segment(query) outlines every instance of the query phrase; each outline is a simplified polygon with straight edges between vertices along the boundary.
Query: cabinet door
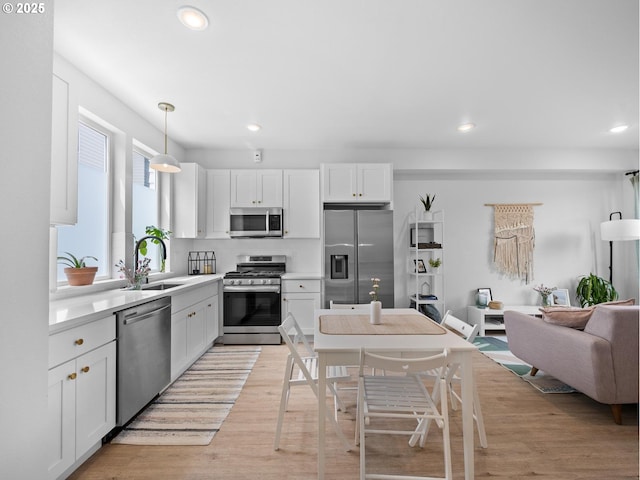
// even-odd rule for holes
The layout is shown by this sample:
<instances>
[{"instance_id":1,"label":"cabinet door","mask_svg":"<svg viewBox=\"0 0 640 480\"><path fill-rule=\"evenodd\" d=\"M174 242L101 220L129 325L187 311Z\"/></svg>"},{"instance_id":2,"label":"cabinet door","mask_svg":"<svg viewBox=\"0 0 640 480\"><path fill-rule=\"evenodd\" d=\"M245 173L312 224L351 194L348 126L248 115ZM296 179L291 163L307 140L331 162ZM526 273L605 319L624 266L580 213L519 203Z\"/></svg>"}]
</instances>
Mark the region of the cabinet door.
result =
<instances>
[{"instance_id":1,"label":"cabinet door","mask_svg":"<svg viewBox=\"0 0 640 480\"><path fill-rule=\"evenodd\" d=\"M229 226L230 191L230 170L207 170L207 190L206 212L207 216L206 225L206 238L229 238Z\"/></svg>"},{"instance_id":2,"label":"cabinet door","mask_svg":"<svg viewBox=\"0 0 640 480\"><path fill-rule=\"evenodd\" d=\"M76 359L77 376L76 391L76 459L81 456L97 443L115 426L116 404L116 343L113 341Z\"/></svg>"},{"instance_id":3,"label":"cabinet door","mask_svg":"<svg viewBox=\"0 0 640 480\"><path fill-rule=\"evenodd\" d=\"M219 306L219 298L216 294L205 301L205 317L206 339L207 344L213 342L219 335L219 318L218 314Z\"/></svg>"},{"instance_id":4,"label":"cabinet door","mask_svg":"<svg viewBox=\"0 0 640 480\"><path fill-rule=\"evenodd\" d=\"M392 177L391 179L392 172L390 164L357 164L358 201L367 202L391 202L392 192L391 193Z\"/></svg>"},{"instance_id":5,"label":"cabinet door","mask_svg":"<svg viewBox=\"0 0 640 480\"><path fill-rule=\"evenodd\" d=\"M206 301L198 304L193 308L187 316L187 363L190 364L197 358L205 347L206 343L206 335L205 308L207 303Z\"/></svg>"},{"instance_id":6,"label":"cabinet door","mask_svg":"<svg viewBox=\"0 0 640 480\"><path fill-rule=\"evenodd\" d=\"M48 385L47 444L48 451L47 462L48 471L47 478L52 479L58 478L62 473L74 463L76 449L75 440L76 386L76 379L71 377L77 376L75 368L75 360L72 360L48 371Z\"/></svg>"},{"instance_id":7,"label":"cabinet door","mask_svg":"<svg viewBox=\"0 0 640 480\"><path fill-rule=\"evenodd\" d=\"M171 324L172 322L171 339L171 381L175 380L182 372L187 362L187 316L188 310L182 310L172 315Z\"/></svg>"},{"instance_id":8,"label":"cabinet door","mask_svg":"<svg viewBox=\"0 0 640 480\"><path fill-rule=\"evenodd\" d=\"M357 187L356 164L322 164L323 186L323 201L330 203L352 202L357 201Z\"/></svg>"},{"instance_id":9,"label":"cabinet door","mask_svg":"<svg viewBox=\"0 0 640 480\"><path fill-rule=\"evenodd\" d=\"M285 170L283 174L284 184L284 201L283 205L284 225L283 237L288 238L320 238L320 219L319 170Z\"/></svg>"},{"instance_id":10,"label":"cabinet door","mask_svg":"<svg viewBox=\"0 0 640 480\"><path fill-rule=\"evenodd\" d=\"M282 170L265 170L256 172L256 198L258 206L269 207L282 207L283 203L283 174Z\"/></svg>"},{"instance_id":11,"label":"cabinet door","mask_svg":"<svg viewBox=\"0 0 640 480\"><path fill-rule=\"evenodd\" d=\"M283 293L282 300L282 314L284 320L288 313L292 313L303 331L306 335L312 335L314 331L314 310L320 307L320 293L316 292L310 292L308 293Z\"/></svg>"},{"instance_id":12,"label":"cabinet door","mask_svg":"<svg viewBox=\"0 0 640 480\"><path fill-rule=\"evenodd\" d=\"M206 179L204 176L204 170L198 164L192 163L181 163L181 167L182 171L173 175L174 184L173 187L173 233L176 238L200 238L204 236L205 232L205 214L204 203L206 200Z\"/></svg>"},{"instance_id":13,"label":"cabinet door","mask_svg":"<svg viewBox=\"0 0 640 480\"><path fill-rule=\"evenodd\" d=\"M50 209L50 223L70 225L77 223L77 185L78 163L77 157L78 133L78 107L74 92L68 82L53 74L52 93L52 143Z\"/></svg>"},{"instance_id":14,"label":"cabinet door","mask_svg":"<svg viewBox=\"0 0 640 480\"><path fill-rule=\"evenodd\" d=\"M252 170L231 170L231 207L253 207L257 206L256 193L256 172Z\"/></svg>"}]
</instances>

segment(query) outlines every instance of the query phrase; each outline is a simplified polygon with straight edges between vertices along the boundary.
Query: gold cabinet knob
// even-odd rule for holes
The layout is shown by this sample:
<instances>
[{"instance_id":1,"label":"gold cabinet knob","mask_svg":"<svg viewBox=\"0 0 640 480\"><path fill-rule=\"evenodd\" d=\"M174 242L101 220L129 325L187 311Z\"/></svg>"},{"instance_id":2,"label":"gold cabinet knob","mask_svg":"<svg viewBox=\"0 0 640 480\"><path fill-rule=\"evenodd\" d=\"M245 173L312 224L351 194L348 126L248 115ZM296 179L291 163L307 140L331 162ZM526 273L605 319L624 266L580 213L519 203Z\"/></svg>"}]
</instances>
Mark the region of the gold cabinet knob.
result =
<instances>
[{"instance_id":1,"label":"gold cabinet knob","mask_svg":"<svg viewBox=\"0 0 640 480\"><path fill-rule=\"evenodd\" d=\"M361 194L360 192L359 196L363 196L362 192Z\"/></svg>"},{"instance_id":2,"label":"gold cabinet knob","mask_svg":"<svg viewBox=\"0 0 640 480\"><path fill-rule=\"evenodd\" d=\"M90 371L90 367L89 366L85 366L80 370L84 373L88 373Z\"/></svg>"},{"instance_id":3,"label":"gold cabinet knob","mask_svg":"<svg viewBox=\"0 0 640 480\"><path fill-rule=\"evenodd\" d=\"M70 374L69 373L68 378L70 380L75 380L77 378L77 374L75 372Z\"/></svg>"},{"instance_id":4,"label":"gold cabinet knob","mask_svg":"<svg viewBox=\"0 0 640 480\"><path fill-rule=\"evenodd\" d=\"M74 343L79 346L82 345L83 345L84 341L82 338L76 339Z\"/></svg>"},{"instance_id":5,"label":"gold cabinet knob","mask_svg":"<svg viewBox=\"0 0 640 480\"><path fill-rule=\"evenodd\" d=\"M351 195L354 197L356 197L356 194L354 193Z\"/></svg>"}]
</instances>

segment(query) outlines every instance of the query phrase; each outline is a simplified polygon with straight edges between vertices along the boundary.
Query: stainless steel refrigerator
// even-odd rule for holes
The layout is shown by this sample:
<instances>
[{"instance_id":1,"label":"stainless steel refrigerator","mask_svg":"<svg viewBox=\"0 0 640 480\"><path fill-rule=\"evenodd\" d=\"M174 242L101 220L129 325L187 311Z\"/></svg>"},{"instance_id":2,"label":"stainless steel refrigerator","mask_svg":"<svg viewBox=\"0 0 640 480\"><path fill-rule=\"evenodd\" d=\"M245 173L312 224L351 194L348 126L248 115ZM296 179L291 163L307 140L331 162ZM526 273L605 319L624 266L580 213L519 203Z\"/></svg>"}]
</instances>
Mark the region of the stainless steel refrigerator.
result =
<instances>
[{"instance_id":1,"label":"stainless steel refrigerator","mask_svg":"<svg viewBox=\"0 0 640 480\"><path fill-rule=\"evenodd\" d=\"M324 308L328 308L331 300L337 303L368 303L372 300L369 294L372 290L372 278L380 278L379 298L384 309L394 307L393 230L393 210L324 210Z\"/></svg>"}]
</instances>

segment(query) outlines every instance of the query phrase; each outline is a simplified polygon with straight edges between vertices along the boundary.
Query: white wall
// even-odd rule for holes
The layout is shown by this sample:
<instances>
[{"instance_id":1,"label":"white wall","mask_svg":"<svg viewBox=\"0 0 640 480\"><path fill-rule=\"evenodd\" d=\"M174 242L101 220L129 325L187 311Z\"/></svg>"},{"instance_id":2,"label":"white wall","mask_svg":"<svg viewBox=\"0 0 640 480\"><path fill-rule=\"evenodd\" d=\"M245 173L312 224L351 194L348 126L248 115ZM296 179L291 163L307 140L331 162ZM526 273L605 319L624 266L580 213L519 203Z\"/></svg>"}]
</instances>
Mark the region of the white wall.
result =
<instances>
[{"instance_id":1,"label":"white wall","mask_svg":"<svg viewBox=\"0 0 640 480\"><path fill-rule=\"evenodd\" d=\"M2 313L0 320L0 374L2 381L0 392L0 479L45 479L47 458L45 443L47 438L48 334L49 190L51 145L53 10L47 5L45 13L34 15L0 14L0 44L4 48L0 60L0 90L3 94L0 116L1 147L0 160L3 170L0 180L0 188L3 200L0 204L0 221L3 226L0 262L1 269L0 282Z\"/></svg>"},{"instance_id":2,"label":"white wall","mask_svg":"<svg viewBox=\"0 0 640 480\"><path fill-rule=\"evenodd\" d=\"M539 283L569 289L573 305L577 304L575 300L575 288L580 276L592 272L608 279L608 243L600 240L599 224L608 218L610 211L622 209L625 204L620 183L623 176L619 174L522 174L513 172L494 179L492 175L480 173L399 176L394 183L394 201L396 233L396 302L408 305L406 292L407 284L402 271L409 241L406 221L408 213L418 206L418 196L428 193L437 195L434 208L445 210L444 270L447 307L462 317L466 317L465 307L473 303L477 287L490 287L495 299L511 305L539 303L539 296L532 288ZM496 272L492 265L493 245L493 209L484 203L539 203L544 205L534 207L535 221L534 278L528 283L507 278ZM637 271L634 277L621 255L614 267L614 284L623 298L638 297ZM616 252L631 247L632 242L615 244Z\"/></svg>"}]
</instances>

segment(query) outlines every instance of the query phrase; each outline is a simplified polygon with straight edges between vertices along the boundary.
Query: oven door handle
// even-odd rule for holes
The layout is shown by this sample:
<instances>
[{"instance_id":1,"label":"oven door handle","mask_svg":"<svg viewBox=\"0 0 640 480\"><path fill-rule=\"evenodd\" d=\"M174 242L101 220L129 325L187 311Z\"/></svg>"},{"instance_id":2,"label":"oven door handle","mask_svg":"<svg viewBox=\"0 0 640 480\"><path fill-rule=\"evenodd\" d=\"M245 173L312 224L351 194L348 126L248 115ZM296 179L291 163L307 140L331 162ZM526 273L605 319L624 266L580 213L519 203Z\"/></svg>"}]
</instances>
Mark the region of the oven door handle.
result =
<instances>
[{"instance_id":1,"label":"oven door handle","mask_svg":"<svg viewBox=\"0 0 640 480\"><path fill-rule=\"evenodd\" d=\"M264 285L264 286L259 285L255 286L223 286L223 292L244 292L248 293L255 292L267 292L280 293L280 286L273 285L273 286Z\"/></svg>"}]
</instances>

